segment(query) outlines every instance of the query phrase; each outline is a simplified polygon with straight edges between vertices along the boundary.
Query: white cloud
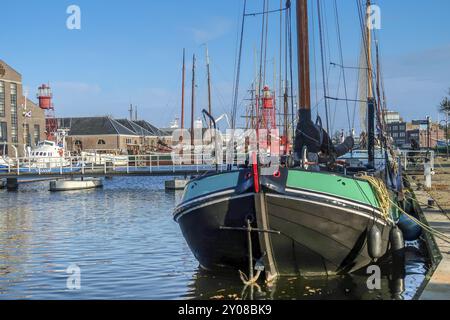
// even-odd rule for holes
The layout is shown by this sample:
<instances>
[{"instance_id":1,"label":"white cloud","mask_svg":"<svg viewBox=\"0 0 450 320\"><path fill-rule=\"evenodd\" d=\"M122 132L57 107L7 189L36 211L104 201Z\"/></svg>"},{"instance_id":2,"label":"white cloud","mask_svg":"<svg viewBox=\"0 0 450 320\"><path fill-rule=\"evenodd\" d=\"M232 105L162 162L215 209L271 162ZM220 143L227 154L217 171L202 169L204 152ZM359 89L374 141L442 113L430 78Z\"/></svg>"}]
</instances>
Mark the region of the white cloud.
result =
<instances>
[{"instance_id":1,"label":"white cloud","mask_svg":"<svg viewBox=\"0 0 450 320\"><path fill-rule=\"evenodd\" d=\"M57 82L51 83L51 87L56 91L62 91L66 93L78 94L82 93L83 94L97 94L101 92L102 91L100 86L96 84L92 84L81 82L66 82L62 81L64 82Z\"/></svg>"},{"instance_id":2,"label":"white cloud","mask_svg":"<svg viewBox=\"0 0 450 320\"><path fill-rule=\"evenodd\" d=\"M197 26L188 28L186 29L193 35L194 41L198 44L202 44L211 41L215 40L227 34L233 27L233 23L229 20L222 17L212 17L205 23L201 26Z\"/></svg>"}]
</instances>

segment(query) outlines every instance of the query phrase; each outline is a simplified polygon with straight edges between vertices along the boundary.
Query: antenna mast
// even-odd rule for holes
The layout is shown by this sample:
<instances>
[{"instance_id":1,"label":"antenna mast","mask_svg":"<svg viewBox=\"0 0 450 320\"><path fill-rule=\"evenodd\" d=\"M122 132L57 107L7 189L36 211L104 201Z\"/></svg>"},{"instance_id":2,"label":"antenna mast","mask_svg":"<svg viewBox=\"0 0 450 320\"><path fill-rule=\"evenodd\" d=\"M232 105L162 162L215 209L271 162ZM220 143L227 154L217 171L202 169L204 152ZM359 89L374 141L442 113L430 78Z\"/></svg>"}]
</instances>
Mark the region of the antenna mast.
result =
<instances>
[{"instance_id":1,"label":"antenna mast","mask_svg":"<svg viewBox=\"0 0 450 320\"><path fill-rule=\"evenodd\" d=\"M182 76L182 92L181 111L181 129L184 129L185 115L185 70L186 72L185 65L185 49L183 49L183 57Z\"/></svg>"},{"instance_id":2,"label":"antenna mast","mask_svg":"<svg viewBox=\"0 0 450 320\"><path fill-rule=\"evenodd\" d=\"M211 80L210 67L210 63L208 47L206 44L206 59L207 73L208 91L208 111L211 116L212 114L212 108L211 89ZM212 123L210 119L210 128L212 125Z\"/></svg>"},{"instance_id":3,"label":"antenna mast","mask_svg":"<svg viewBox=\"0 0 450 320\"><path fill-rule=\"evenodd\" d=\"M194 146L194 123L195 103L195 76L196 62L196 58L194 53L193 57L192 76L192 90L191 109L191 146Z\"/></svg>"}]
</instances>

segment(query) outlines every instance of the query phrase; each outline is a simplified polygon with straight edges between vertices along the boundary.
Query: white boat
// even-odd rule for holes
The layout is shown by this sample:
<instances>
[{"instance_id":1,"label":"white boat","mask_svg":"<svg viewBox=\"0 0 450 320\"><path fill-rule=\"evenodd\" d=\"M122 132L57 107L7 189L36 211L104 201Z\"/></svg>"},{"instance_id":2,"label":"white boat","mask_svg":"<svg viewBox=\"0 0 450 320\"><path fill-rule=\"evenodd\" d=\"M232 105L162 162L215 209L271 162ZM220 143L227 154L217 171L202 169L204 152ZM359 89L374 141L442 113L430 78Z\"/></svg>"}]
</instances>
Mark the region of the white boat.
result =
<instances>
[{"instance_id":1,"label":"white boat","mask_svg":"<svg viewBox=\"0 0 450 320\"><path fill-rule=\"evenodd\" d=\"M6 158L0 157L0 169L5 169L9 168L10 164L11 164L11 160L10 159L5 157Z\"/></svg>"},{"instance_id":2,"label":"white boat","mask_svg":"<svg viewBox=\"0 0 450 320\"><path fill-rule=\"evenodd\" d=\"M94 166L102 166L106 164L111 164L114 166L125 166L127 165L129 160L128 156L120 155L109 154L86 152L82 152L81 154L81 158L83 162L87 165L92 164L94 164Z\"/></svg>"},{"instance_id":3,"label":"white boat","mask_svg":"<svg viewBox=\"0 0 450 320\"><path fill-rule=\"evenodd\" d=\"M46 141L39 142L35 148L29 151L29 155L22 165L23 167L27 167L43 169L50 169L57 168L66 167L70 166L70 161L65 158L65 150L52 141L44 140Z\"/></svg>"},{"instance_id":4,"label":"white boat","mask_svg":"<svg viewBox=\"0 0 450 320\"><path fill-rule=\"evenodd\" d=\"M353 150L352 152L348 153L338 159L344 161L345 161L348 167L356 168L360 168L367 167L368 163L368 150ZM384 168L386 163L384 150L377 148L375 150L375 171L380 171ZM389 155L389 159L392 160L390 156Z\"/></svg>"},{"instance_id":5,"label":"white boat","mask_svg":"<svg viewBox=\"0 0 450 320\"><path fill-rule=\"evenodd\" d=\"M79 179L65 180L50 181L50 191L54 192L84 190L88 189L103 188L103 183L102 179L96 178L83 178Z\"/></svg>"}]
</instances>

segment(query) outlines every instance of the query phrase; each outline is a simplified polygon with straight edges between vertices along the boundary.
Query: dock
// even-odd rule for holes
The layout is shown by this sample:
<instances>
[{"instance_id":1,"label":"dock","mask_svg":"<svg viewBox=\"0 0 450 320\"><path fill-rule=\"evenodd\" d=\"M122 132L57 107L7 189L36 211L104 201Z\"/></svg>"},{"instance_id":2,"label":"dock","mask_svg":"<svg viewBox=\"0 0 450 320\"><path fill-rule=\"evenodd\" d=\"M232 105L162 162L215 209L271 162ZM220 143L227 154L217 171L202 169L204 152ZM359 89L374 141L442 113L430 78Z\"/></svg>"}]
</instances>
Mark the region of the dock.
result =
<instances>
[{"instance_id":1,"label":"dock","mask_svg":"<svg viewBox=\"0 0 450 320\"><path fill-rule=\"evenodd\" d=\"M418 182L415 186L415 194L425 218L430 226L434 229L450 237L450 199L449 195L450 185L450 165L445 164L439 164L436 168L436 174L433 178L433 187L428 190L422 189L419 177L415 177ZM435 237L428 237L433 238L437 248L437 264L436 268L429 277L428 282L420 296L420 300L450 300L450 243ZM434 203L429 203L429 200L433 200Z\"/></svg>"}]
</instances>

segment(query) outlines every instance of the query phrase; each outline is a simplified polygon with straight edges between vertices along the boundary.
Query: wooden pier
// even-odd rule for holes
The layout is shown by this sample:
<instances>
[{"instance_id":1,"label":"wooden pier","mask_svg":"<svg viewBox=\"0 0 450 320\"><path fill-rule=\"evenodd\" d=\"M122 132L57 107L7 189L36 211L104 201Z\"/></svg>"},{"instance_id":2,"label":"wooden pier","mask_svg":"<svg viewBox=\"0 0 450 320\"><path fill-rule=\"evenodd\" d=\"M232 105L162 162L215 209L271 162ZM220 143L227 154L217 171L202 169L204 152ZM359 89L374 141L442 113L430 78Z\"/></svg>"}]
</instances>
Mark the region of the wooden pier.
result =
<instances>
[{"instance_id":1,"label":"wooden pier","mask_svg":"<svg viewBox=\"0 0 450 320\"><path fill-rule=\"evenodd\" d=\"M450 198L449 194L450 186L450 164L443 162L439 162L436 166L436 174L433 178L433 187L428 190L423 190L422 177L416 176L415 179L417 183L415 186L416 190L415 193L417 200L420 204L423 213L430 227L450 237ZM437 248L441 257L438 261L438 265L432 274L420 297L420 300L450 300L450 243L435 237L434 238ZM433 203L428 203L431 199Z\"/></svg>"}]
</instances>

